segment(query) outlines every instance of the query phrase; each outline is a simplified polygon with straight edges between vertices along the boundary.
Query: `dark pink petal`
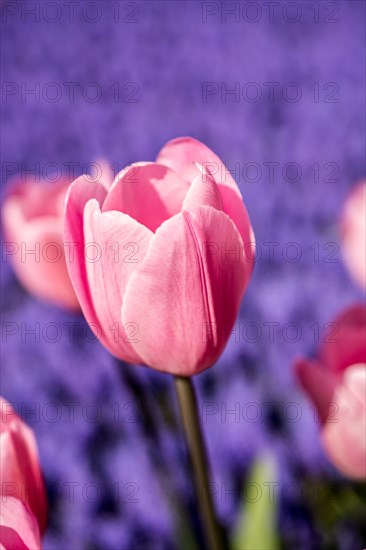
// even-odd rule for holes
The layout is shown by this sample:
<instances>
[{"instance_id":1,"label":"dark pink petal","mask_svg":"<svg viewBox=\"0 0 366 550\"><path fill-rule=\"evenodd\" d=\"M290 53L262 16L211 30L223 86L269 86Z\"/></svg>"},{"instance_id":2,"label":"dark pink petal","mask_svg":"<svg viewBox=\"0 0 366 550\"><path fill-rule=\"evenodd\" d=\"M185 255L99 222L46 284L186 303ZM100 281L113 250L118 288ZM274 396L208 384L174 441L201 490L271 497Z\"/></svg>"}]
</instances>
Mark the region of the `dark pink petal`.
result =
<instances>
[{"instance_id":1,"label":"dark pink petal","mask_svg":"<svg viewBox=\"0 0 366 550\"><path fill-rule=\"evenodd\" d=\"M320 419L322 423L326 422L329 412L333 410L331 405L333 401L333 397L337 384L340 378L330 371L323 365L317 361L298 360L295 364L295 371L303 388L313 402L317 409Z\"/></svg>"},{"instance_id":2,"label":"dark pink petal","mask_svg":"<svg viewBox=\"0 0 366 550\"><path fill-rule=\"evenodd\" d=\"M338 316L333 322L329 324L329 329L324 339L324 343L321 352L321 359L332 370L337 373L341 373L351 365L358 363L366 363L366 307L363 305L356 305L347 309Z\"/></svg>"}]
</instances>

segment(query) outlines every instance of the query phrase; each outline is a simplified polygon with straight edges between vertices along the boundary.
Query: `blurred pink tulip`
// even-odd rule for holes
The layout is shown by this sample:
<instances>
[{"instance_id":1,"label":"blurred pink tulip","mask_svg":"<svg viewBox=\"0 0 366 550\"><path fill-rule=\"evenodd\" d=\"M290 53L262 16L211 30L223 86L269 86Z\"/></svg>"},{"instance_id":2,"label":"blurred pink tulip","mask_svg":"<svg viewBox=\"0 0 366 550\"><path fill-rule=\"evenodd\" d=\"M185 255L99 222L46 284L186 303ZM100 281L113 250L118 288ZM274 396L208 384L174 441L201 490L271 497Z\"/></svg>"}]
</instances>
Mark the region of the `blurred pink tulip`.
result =
<instances>
[{"instance_id":1,"label":"blurred pink tulip","mask_svg":"<svg viewBox=\"0 0 366 550\"><path fill-rule=\"evenodd\" d=\"M87 320L107 349L114 355L131 363L144 363L156 369L174 374L188 376L206 369L215 362L223 350L238 312L241 300L250 278L253 265L253 231L238 187L218 157L203 144L191 138L181 138L169 142L159 154L156 163L141 162L127 167L118 175L110 189L81 176L71 184L67 199L65 221L65 242L75 242L75 262L67 255L69 274ZM86 252L92 243L93 252Z\"/></svg>"},{"instance_id":2,"label":"blurred pink tulip","mask_svg":"<svg viewBox=\"0 0 366 550\"><path fill-rule=\"evenodd\" d=\"M355 306L348 309L335 320L324 340L325 341L318 360L300 360L296 363L295 368L301 384L314 403L318 411L321 423L321 438L323 446L329 458L338 470L348 477L359 479L366 479L366 308L362 306Z\"/></svg>"},{"instance_id":3,"label":"blurred pink tulip","mask_svg":"<svg viewBox=\"0 0 366 550\"><path fill-rule=\"evenodd\" d=\"M347 266L354 279L362 288L366 289L366 182L362 182L353 189L345 204L342 217L342 223L341 227L342 233L342 241L343 255Z\"/></svg>"},{"instance_id":4,"label":"blurred pink tulip","mask_svg":"<svg viewBox=\"0 0 366 550\"><path fill-rule=\"evenodd\" d=\"M65 259L63 239L64 198L69 184L66 180L56 185L49 185L28 180L28 181L14 185L5 199L3 207L3 221L6 239L5 248L6 255L10 258L17 276L26 289L32 294L40 298L70 309L79 309L79 304L68 275Z\"/></svg>"},{"instance_id":5,"label":"blurred pink tulip","mask_svg":"<svg viewBox=\"0 0 366 550\"><path fill-rule=\"evenodd\" d=\"M16 498L1 495L0 520L0 548L6 550L41 550L41 545L40 531L37 521L27 504Z\"/></svg>"},{"instance_id":6,"label":"blurred pink tulip","mask_svg":"<svg viewBox=\"0 0 366 550\"><path fill-rule=\"evenodd\" d=\"M0 475L1 485L0 490L2 502L7 501L9 497L21 500L27 505L37 520L41 531L44 532L47 520L47 504L44 484L39 464L37 448L32 430L16 414L9 403L0 397ZM21 512L24 516L28 514Z\"/></svg>"}]
</instances>

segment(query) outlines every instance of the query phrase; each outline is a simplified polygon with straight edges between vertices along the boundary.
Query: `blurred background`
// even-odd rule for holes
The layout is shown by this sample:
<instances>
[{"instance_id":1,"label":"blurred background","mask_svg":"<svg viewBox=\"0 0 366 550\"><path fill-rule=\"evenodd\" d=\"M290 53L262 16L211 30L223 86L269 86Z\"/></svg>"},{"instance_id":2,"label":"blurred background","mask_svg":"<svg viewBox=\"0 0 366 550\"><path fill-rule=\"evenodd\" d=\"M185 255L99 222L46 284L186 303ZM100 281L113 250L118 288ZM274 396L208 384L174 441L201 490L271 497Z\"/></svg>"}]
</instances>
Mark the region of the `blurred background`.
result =
<instances>
[{"instance_id":1,"label":"blurred background","mask_svg":"<svg viewBox=\"0 0 366 550\"><path fill-rule=\"evenodd\" d=\"M363 1L228 2L174 1L41 1L3 0L1 7L2 124L3 138L1 147L2 191L19 178L38 174L49 186L62 177L73 179L102 159L117 173L126 163L153 159L166 141L185 134L203 141L220 156L240 186L257 238L258 257L234 333L221 359L213 368L195 378L212 469L212 489L220 518L234 539L256 499L247 486L259 474L264 514L260 530L275 528L270 548L361 550L366 545L365 510L352 483L341 477L325 458L318 439L319 426L310 402L294 380L293 363L298 356L315 356L329 322L345 307L365 298L344 267L340 247L339 218L347 194L365 175L365 64L365 5ZM81 315L70 313L31 296L20 285L7 258L2 260L2 342L1 393L35 431L50 502L50 524L43 543L46 550L204 549L171 378L142 367L131 367L115 360L93 337Z\"/></svg>"}]
</instances>

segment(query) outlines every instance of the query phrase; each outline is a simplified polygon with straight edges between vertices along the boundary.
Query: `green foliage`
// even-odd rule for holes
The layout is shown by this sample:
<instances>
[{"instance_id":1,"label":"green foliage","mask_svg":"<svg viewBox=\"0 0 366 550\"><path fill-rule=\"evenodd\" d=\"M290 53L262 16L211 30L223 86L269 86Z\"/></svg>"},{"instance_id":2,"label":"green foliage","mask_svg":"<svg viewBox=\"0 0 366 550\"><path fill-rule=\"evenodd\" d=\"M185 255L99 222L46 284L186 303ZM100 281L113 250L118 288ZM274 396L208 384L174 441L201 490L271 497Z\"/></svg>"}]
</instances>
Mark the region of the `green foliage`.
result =
<instances>
[{"instance_id":1,"label":"green foliage","mask_svg":"<svg viewBox=\"0 0 366 550\"><path fill-rule=\"evenodd\" d=\"M276 465L273 458L268 456L263 456L256 461L244 486L243 491L242 505L237 526L235 530L232 545L233 550L277 550L279 546L277 531L277 516L278 504L276 491L270 489L271 484L275 482L277 477Z\"/></svg>"}]
</instances>

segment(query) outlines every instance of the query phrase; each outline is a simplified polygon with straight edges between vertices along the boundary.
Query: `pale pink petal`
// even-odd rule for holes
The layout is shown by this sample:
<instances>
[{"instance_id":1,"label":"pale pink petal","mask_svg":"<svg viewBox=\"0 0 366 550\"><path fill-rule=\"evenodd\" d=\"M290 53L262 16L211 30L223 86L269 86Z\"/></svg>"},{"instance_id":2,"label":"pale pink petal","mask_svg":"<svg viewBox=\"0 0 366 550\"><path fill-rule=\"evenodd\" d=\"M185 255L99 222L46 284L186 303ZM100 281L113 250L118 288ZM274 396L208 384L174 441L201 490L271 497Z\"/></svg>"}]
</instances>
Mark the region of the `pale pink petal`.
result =
<instances>
[{"instance_id":1,"label":"pale pink petal","mask_svg":"<svg viewBox=\"0 0 366 550\"><path fill-rule=\"evenodd\" d=\"M38 183L30 182L17 186L9 197L5 200L3 208L3 217L6 236L6 249L15 253L9 256L17 276L25 288L31 293L40 298L70 309L79 309L79 305L68 274L65 261L63 241L63 215L59 210L60 205L63 201L66 190L65 184L52 186Z\"/></svg>"},{"instance_id":2,"label":"pale pink petal","mask_svg":"<svg viewBox=\"0 0 366 550\"><path fill-rule=\"evenodd\" d=\"M298 360L295 364L295 372L303 388L310 397L316 407L319 418L322 423L326 422L329 412L332 412L333 408L333 397L337 384L339 381L339 377L337 376L318 361Z\"/></svg>"},{"instance_id":3,"label":"pale pink petal","mask_svg":"<svg viewBox=\"0 0 366 550\"><path fill-rule=\"evenodd\" d=\"M102 205L107 193L104 186L97 182L91 182L87 176L81 176L70 185L66 198L65 213L64 236L66 262L69 274L76 294L87 321L92 325L97 322L97 319L91 298L91 291L88 286L84 248L84 223L83 218L84 208L86 204L91 198L95 198Z\"/></svg>"},{"instance_id":4,"label":"pale pink petal","mask_svg":"<svg viewBox=\"0 0 366 550\"><path fill-rule=\"evenodd\" d=\"M345 204L341 222L343 255L349 270L354 279L362 288L366 289L366 181L358 185L352 191Z\"/></svg>"},{"instance_id":5,"label":"pale pink petal","mask_svg":"<svg viewBox=\"0 0 366 550\"><path fill-rule=\"evenodd\" d=\"M128 215L117 211L110 211L101 213L98 202L92 198L87 204L84 211L84 227L85 243L94 243L95 257L96 261L86 261L88 283L91 289L91 297L98 321L102 331L101 340L111 353L129 362L136 363L142 362L129 341L129 336L134 333L133 318L127 327L122 326L121 319L121 308L126 287L131 276L141 263L146 253L150 240L153 235L151 231Z\"/></svg>"},{"instance_id":6,"label":"pale pink petal","mask_svg":"<svg viewBox=\"0 0 366 550\"><path fill-rule=\"evenodd\" d=\"M112 167L106 159L100 158L94 163L92 163L92 170L91 179L102 184L106 189L110 189L114 179L114 176Z\"/></svg>"},{"instance_id":7,"label":"pale pink petal","mask_svg":"<svg viewBox=\"0 0 366 550\"><path fill-rule=\"evenodd\" d=\"M186 195L182 206L182 210L188 210L197 206L203 206L205 205L210 206L222 212L222 203L220 193L217 184L209 172L205 171L202 166L202 173L194 179Z\"/></svg>"},{"instance_id":8,"label":"pale pink petal","mask_svg":"<svg viewBox=\"0 0 366 550\"><path fill-rule=\"evenodd\" d=\"M18 414L14 410L10 403L0 396L0 435L4 431L8 430L9 426L14 422L22 421Z\"/></svg>"},{"instance_id":9,"label":"pale pink petal","mask_svg":"<svg viewBox=\"0 0 366 550\"><path fill-rule=\"evenodd\" d=\"M60 203L62 204L70 182L62 180L54 184L49 184L43 181L38 182L30 178L26 178L25 181L18 181L10 186L5 198L4 205L5 211L11 204L12 213L23 218L24 222L45 216L60 217ZM12 224L11 217L8 224Z\"/></svg>"},{"instance_id":10,"label":"pale pink petal","mask_svg":"<svg viewBox=\"0 0 366 550\"><path fill-rule=\"evenodd\" d=\"M253 263L254 261L254 235L246 209L239 189L234 179L221 160L214 152L201 142L189 137L182 137L170 141L162 148L157 157L157 162L170 167L183 178L190 182L194 180L200 172L197 163L203 165L211 174L218 185L221 196L224 211L229 215L237 227L241 235L245 248L248 260Z\"/></svg>"},{"instance_id":11,"label":"pale pink petal","mask_svg":"<svg viewBox=\"0 0 366 550\"><path fill-rule=\"evenodd\" d=\"M12 237L9 243L16 243L17 253L11 256L12 264L17 276L25 288L32 294L42 299L66 308L78 310L79 304L68 274L65 258L61 218L41 217L25 223L19 223L17 230L12 232Z\"/></svg>"},{"instance_id":12,"label":"pale pink petal","mask_svg":"<svg viewBox=\"0 0 366 550\"><path fill-rule=\"evenodd\" d=\"M337 407L334 421L325 423L322 432L322 439L324 447L332 463L347 477L366 480L366 364L359 364L351 367L345 371L343 379L337 388L333 399Z\"/></svg>"},{"instance_id":13,"label":"pale pink petal","mask_svg":"<svg viewBox=\"0 0 366 550\"><path fill-rule=\"evenodd\" d=\"M28 506L24 503L16 498L1 495L0 516L0 545L6 550L41 550L41 542L38 524L34 516Z\"/></svg>"},{"instance_id":14,"label":"pale pink petal","mask_svg":"<svg viewBox=\"0 0 366 550\"><path fill-rule=\"evenodd\" d=\"M114 210L124 212L154 232L165 220L179 212L188 189L189 185L182 177L165 166L154 163L138 163L127 167L122 171L116 179L109 192L102 209L103 211Z\"/></svg>"},{"instance_id":15,"label":"pale pink petal","mask_svg":"<svg viewBox=\"0 0 366 550\"><path fill-rule=\"evenodd\" d=\"M32 261L32 256L26 258L26 262L22 263L19 272L25 281L29 283L37 294L44 299L50 302L69 309L80 310L79 302L70 279L66 263L63 236L63 225L61 217L56 224L49 224L44 220L31 222L28 229L27 246L31 248L37 242L39 243L40 253L40 261L37 263Z\"/></svg>"},{"instance_id":16,"label":"pale pink petal","mask_svg":"<svg viewBox=\"0 0 366 550\"><path fill-rule=\"evenodd\" d=\"M179 214L168 220L158 229L152 238L145 258L128 283L122 308L122 323L133 321L139 324L139 342L132 345L146 364L158 370L180 375L192 375L212 365L223 350L239 309L241 298L249 280L250 270L242 252L242 240L234 224L226 214L208 206L202 206Z\"/></svg>"}]
</instances>

